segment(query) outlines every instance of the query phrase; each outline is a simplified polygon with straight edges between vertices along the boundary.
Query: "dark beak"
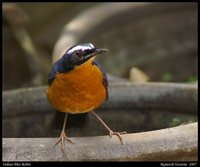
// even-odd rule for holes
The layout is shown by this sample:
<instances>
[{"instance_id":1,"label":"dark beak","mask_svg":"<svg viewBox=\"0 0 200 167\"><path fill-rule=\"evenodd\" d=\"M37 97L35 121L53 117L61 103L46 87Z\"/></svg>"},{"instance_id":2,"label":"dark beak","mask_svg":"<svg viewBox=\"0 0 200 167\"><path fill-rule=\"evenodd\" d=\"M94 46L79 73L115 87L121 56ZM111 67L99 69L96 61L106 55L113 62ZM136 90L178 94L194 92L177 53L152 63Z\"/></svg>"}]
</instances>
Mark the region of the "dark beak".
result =
<instances>
[{"instance_id":1,"label":"dark beak","mask_svg":"<svg viewBox=\"0 0 200 167\"><path fill-rule=\"evenodd\" d=\"M109 51L108 49L97 49L99 48L95 49L93 53L89 55L91 56L90 57L96 56L97 55L102 54Z\"/></svg>"},{"instance_id":2,"label":"dark beak","mask_svg":"<svg viewBox=\"0 0 200 167\"><path fill-rule=\"evenodd\" d=\"M97 49L99 48L96 49L90 54L84 57L84 59L88 60L88 59L97 55L102 54L109 51L108 49Z\"/></svg>"},{"instance_id":3,"label":"dark beak","mask_svg":"<svg viewBox=\"0 0 200 167\"><path fill-rule=\"evenodd\" d=\"M95 49L94 55L95 54L96 55L104 53L110 51L107 49Z\"/></svg>"}]
</instances>

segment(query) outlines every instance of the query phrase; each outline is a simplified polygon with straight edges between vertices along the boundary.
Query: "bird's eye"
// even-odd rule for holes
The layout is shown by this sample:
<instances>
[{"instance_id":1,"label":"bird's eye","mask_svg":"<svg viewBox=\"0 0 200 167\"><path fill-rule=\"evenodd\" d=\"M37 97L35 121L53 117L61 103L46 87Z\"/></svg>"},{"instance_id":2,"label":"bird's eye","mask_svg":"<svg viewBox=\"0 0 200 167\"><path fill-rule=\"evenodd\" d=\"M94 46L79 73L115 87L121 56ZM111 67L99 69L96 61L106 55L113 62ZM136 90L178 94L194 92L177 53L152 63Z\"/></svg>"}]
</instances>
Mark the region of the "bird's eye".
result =
<instances>
[{"instance_id":1,"label":"bird's eye","mask_svg":"<svg viewBox=\"0 0 200 167\"><path fill-rule=\"evenodd\" d=\"M83 51L81 50L76 50L75 52L76 56L81 57L82 57L83 53Z\"/></svg>"}]
</instances>

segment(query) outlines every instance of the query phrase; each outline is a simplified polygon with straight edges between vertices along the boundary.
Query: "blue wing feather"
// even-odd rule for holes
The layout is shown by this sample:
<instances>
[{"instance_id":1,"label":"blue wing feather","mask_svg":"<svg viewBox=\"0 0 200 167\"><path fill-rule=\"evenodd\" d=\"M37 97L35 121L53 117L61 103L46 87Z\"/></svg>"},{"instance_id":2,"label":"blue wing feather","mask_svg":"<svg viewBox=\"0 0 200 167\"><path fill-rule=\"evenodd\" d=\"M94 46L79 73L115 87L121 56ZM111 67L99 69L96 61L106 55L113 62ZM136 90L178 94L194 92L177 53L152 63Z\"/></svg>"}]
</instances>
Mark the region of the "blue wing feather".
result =
<instances>
[{"instance_id":1,"label":"blue wing feather","mask_svg":"<svg viewBox=\"0 0 200 167\"><path fill-rule=\"evenodd\" d=\"M71 66L64 65L64 57L63 57L57 61L53 66L48 76L48 86L49 84L50 86L56 77L56 75L59 71L59 73L68 72L72 70L74 68Z\"/></svg>"},{"instance_id":2,"label":"blue wing feather","mask_svg":"<svg viewBox=\"0 0 200 167\"><path fill-rule=\"evenodd\" d=\"M100 69L103 75L103 84L106 90L106 100L110 99L109 98L108 91L108 81L106 73L102 67L98 62L97 60L94 60L93 63L95 65Z\"/></svg>"},{"instance_id":3,"label":"blue wing feather","mask_svg":"<svg viewBox=\"0 0 200 167\"><path fill-rule=\"evenodd\" d=\"M56 74L58 71L57 72L57 67L56 63L55 63L52 68L48 76L48 85L51 85L54 80L56 76Z\"/></svg>"}]
</instances>

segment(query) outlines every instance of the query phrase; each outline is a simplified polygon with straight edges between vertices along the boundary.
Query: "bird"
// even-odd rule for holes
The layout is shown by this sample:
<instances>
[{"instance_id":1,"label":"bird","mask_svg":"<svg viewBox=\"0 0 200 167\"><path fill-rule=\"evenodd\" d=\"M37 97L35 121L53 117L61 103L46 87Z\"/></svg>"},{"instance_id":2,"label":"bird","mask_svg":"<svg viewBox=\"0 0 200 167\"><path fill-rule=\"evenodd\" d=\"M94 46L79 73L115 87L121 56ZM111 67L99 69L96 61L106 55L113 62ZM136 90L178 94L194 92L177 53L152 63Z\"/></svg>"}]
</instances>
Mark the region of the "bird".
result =
<instances>
[{"instance_id":1,"label":"bird","mask_svg":"<svg viewBox=\"0 0 200 167\"><path fill-rule=\"evenodd\" d=\"M65 154L64 146L65 144L65 139L71 143L75 143L66 135L65 131L68 115L91 113L98 119L107 130L111 138L115 134L119 139L122 144L123 144L121 135L127 132L116 132L110 129L102 119L96 114L94 110L98 108L105 100L108 100L108 79L106 73L98 61L95 59L97 55L101 55L104 53L108 52L108 49L97 48L91 43L81 43L73 46L66 50L66 52L53 64L48 76L48 80L47 97L49 102L56 111L64 113L64 120L62 130L60 136L56 142L55 146L59 143L61 143L61 151Z\"/></svg>"}]
</instances>

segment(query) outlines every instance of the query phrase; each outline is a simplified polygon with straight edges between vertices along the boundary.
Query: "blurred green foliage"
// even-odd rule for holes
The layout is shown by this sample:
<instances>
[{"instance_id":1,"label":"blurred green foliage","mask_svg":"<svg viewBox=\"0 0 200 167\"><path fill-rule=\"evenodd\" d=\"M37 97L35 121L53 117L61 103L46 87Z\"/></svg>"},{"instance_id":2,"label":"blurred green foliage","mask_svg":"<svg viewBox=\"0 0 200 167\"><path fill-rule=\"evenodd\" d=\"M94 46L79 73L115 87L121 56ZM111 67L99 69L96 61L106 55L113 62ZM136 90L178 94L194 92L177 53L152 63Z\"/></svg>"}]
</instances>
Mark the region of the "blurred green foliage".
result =
<instances>
[{"instance_id":1,"label":"blurred green foliage","mask_svg":"<svg viewBox=\"0 0 200 167\"><path fill-rule=\"evenodd\" d=\"M181 124L181 120L179 118L175 117L176 118L173 118L170 124L172 127L177 126Z\"/></svg>"},{"instance_id":2,"label":"blurred green foliage","mask_svg":"<svg viewBox=\"0 0 200 167\"><path fill-rule=\"evenodd\" d=\"M195 75L193 75L189 77L187 81L188 83L192 83L197 82L197 76Z\"/></svg>"},{"instance_id":3,"label":"blurred green foliage","mask_svg":"<svg viewBox=\"0 0 200 167\"><path fill-rule=\"evenodd\" d=\"M168 72L164 72L166 73L163 73L162 77L162 81L167 82L171 81L172 79L172 74Z\"/></svg>"}]
</instances>

